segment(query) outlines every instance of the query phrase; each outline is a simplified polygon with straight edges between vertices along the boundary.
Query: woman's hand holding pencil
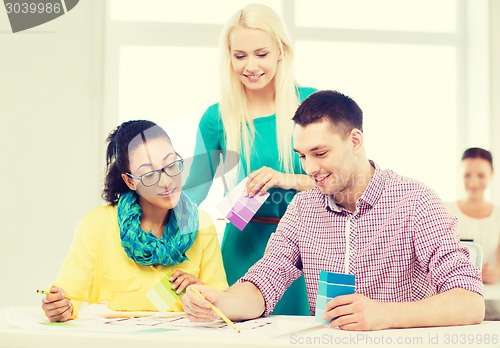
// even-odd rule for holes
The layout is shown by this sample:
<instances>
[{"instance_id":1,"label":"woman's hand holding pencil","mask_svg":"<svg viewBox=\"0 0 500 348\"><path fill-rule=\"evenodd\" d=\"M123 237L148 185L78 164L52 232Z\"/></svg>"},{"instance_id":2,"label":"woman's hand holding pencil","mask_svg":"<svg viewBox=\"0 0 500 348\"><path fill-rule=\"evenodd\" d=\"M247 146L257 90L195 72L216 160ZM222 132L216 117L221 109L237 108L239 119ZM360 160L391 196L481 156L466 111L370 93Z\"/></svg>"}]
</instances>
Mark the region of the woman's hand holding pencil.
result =
<instances>
[{"instance_id":1,"label":"woman's hand holding pencil","mask_svg":"<svg viewBox=\"0 0 500 348\"><path fill-rule=\"evenodd\" d=\"M46 295L42 300L42 307L48 319L52 322L63 322L68 320L71 318L73 307L70 299L65 296L65 291L59 287L53 286L50 288L50 292L43 292ZM42 292L38 291L39 293L43 293Z\"/></svg>"}]
</instances>

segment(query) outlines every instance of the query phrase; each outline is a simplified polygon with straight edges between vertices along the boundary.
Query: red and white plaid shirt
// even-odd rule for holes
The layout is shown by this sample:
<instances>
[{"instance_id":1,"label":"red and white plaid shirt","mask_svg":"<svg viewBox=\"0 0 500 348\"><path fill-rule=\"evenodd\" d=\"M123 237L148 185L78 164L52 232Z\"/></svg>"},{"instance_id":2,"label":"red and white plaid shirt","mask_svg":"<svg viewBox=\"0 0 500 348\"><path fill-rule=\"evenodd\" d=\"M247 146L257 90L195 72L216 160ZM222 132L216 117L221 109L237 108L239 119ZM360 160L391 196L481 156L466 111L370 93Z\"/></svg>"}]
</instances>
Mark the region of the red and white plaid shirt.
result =
<instances>
[{"instance_id":1,"label":"red and white plaid shirt","mask_svg":"<svg viewBox=\"0 0 500 348\"><path fill-rule=\"evenodd\" d=\"M398 302L417 301L454 288L461 288L482 294L483 286L479 270L469 260L468 251L461 247L455 235L457 219L447 211L438 195L418 181L401 176L390 170L382 170L374 164L376 169L373 177L365 191L356 204L356 210L352 213L336 205L331 196L323 195L317 187L296 195L269 241L265 255L238 282L249 281L258 287L262 293L266 304L264 315L268 315L291 283L303 273L305 277L311 316L315 314L315 305L320 270L341 273L347 268L349 273L356 275L356 292L378 301L387 302ZM346 258L346 240L349 240L349 247Z\"/></svg>"}]
</instances>

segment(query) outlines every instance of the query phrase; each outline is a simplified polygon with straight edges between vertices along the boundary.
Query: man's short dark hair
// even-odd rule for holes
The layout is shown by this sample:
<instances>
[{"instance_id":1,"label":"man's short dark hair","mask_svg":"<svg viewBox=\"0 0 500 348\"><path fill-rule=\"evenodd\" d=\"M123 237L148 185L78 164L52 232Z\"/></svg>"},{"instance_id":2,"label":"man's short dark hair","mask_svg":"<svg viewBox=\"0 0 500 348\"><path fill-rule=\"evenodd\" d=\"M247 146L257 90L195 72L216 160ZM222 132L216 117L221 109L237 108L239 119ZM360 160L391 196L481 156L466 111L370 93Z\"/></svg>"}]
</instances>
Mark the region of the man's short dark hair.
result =
<instances>
[{"instance_id":1,"label":"man's short dark hair","mask_svg":"<svg viewBox=\"0 0 500 348\"><path fill-rule=\"evenodd\" d=\"M292 120L298 125L305 126L314 123L320 122L326 119L330 120L332 123L341 133L345 138L355 128L363 132L363 112L356 102L351 98L339 92L332 90L318 91L309 96L298 108Z\"/></svg>"}]
</instances>

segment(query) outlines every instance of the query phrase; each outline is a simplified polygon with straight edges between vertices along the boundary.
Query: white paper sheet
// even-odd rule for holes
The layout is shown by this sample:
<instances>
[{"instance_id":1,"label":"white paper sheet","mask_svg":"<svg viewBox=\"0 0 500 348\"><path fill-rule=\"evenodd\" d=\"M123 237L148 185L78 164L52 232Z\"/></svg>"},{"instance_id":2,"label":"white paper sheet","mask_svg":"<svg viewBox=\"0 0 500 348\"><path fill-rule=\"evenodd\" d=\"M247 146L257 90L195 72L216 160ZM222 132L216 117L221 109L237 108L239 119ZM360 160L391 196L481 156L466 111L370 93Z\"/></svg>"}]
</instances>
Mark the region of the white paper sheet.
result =
<instances>
[{"instance_id":1,"label":"white paper sheet","mask_svg":"<svg viewBox=\"0 0 500 348\"><path fill-rule=\"evenodd\" d=\"M193 323L182 313L171 312L167 313L149 312L123 312L111 311L104 305L93 305L81 310L79 318L63 323L49 323L40 308L32 307L10 307L5 314L11 326L23 329L51 331L52 330L77 331L82 332L131 333L172 334L176 335L221 336L225 335L243 337L250 339L256 339L271 338L319 326L312 317L302 317L297 321L297 317L273 316L240 322L235 322L241 333L236 332L222 320L206 323ZM115 318L108 317L115 314Z\"/></svg>"}]
</instances>

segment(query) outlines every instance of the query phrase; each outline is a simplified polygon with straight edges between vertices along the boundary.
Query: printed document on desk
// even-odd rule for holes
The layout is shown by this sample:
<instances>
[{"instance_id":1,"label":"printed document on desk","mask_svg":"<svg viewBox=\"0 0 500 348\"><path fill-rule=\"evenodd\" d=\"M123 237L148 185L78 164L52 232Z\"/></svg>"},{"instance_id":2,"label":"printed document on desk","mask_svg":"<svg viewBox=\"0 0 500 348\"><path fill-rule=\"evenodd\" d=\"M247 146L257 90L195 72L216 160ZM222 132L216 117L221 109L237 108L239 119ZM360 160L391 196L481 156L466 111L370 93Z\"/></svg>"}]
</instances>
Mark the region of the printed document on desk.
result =
<instances>
[{"instance_id":1,"label":"printed document on desk","mask_svg":"<svg viewBox=\"0 0 500 348\"><path fill-rule=\"evenodd\" d=\"M302 317L304 320L297 320L297 317L273 316L244 321L235 323L242 333L237 333L222 320L206 323L193 323L183 313L173 312L164 313L154 312L123 312L111 311L104 305L91 305L86 308L82 309L77 319L61 323L50 323L39 308L33 307L10 307L5 315L12 326L23 329L48 331L52 330L65 331L119 333L169 334L186 336L222 336L256 338L272 338L312 328L322 326L309 317Z\"/></svg>"}]
</instances>

